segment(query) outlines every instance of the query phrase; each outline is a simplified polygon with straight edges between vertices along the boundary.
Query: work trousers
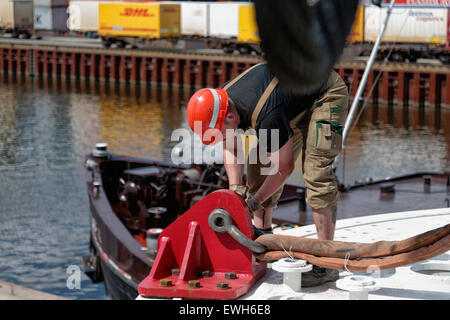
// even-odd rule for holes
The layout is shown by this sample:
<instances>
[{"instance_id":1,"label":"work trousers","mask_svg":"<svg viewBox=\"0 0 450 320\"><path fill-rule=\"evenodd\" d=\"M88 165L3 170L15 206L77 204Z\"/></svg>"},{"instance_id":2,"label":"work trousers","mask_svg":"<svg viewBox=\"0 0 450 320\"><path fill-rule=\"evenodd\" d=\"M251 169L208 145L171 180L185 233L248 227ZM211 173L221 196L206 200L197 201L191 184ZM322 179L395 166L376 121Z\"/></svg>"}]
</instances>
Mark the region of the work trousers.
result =
<instances>
[{"instance_id":1,"label":"work trousers","mask_svg":"<svg viewBox=\"0 0 450 320\"><path fill-rule=\"evenodd\" d=\"M301 168L303 173L306 189L306 202L313 209L320 209L335 206L338 200L338 190L337 183L332 166L335 159L342 149L342 134L348 111L348 89L341 77L334 70L330 76L323 94L309 107L290 122L291 128L295 131L292 137L293 143L294 160L301 156ZM261 175L261 168L270 166L271 163L264 165L259 162L247 165L247 183L249 187L249 192L253 194L261 187L268 175ZM283 190L284 184L268 199L262 205L266 208L275 208Z\"/></svg>"}]
</instances>

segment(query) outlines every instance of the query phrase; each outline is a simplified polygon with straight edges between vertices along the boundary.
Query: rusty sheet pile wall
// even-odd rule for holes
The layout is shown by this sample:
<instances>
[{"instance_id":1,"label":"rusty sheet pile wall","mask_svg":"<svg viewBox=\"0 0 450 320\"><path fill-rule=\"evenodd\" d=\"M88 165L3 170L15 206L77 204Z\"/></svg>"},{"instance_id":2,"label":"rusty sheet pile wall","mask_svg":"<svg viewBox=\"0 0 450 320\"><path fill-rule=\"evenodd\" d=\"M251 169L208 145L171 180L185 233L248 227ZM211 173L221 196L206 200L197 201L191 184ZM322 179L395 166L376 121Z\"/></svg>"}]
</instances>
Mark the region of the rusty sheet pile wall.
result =
<instances>
[{"instance_id":1,"label":"rusty sheet pile wall","mask_svg":"<svg viewBox=\"0 0 450 320\"><path fill-rule=\"evenodd\" d=\"M203 54L191 54L170 52L123 50L125 49L77 49L61 47L40 47L0 44L0 73L7 75L24 75L48 78L137 84L166 85L177 87L217 87L261 60L257 57ZM364 94L365 98L371 92L370 98L380 101L423 105L450 106L450 66L397 63L375 64L371 73ZM365 62L340 62L335 68L347 84L353 97L364 72Z\"/></svg>"}]
</instances>

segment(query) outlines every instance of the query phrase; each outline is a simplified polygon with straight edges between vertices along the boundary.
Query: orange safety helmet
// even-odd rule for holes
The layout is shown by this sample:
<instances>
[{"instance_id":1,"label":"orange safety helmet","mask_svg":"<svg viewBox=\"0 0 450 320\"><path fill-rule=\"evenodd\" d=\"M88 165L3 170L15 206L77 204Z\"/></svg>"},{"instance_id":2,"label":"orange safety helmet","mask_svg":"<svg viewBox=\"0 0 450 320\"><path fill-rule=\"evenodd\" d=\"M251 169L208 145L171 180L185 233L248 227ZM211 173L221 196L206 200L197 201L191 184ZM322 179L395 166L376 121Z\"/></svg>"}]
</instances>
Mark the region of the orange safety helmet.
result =
<instances>
[{"instance_id":1,"label":"orange safety helmet","mask_svg":"<svg viewBox=\"0 0 450 320\"><path fill-rule=\"evenodd\" d=\"M217 142L208 135L205 140L205 134L207 130L212 129L222 130L223 125L227 111L228 105L228 95L225 90L219 88L215 89L205 88L197 91L189 100L187 108L187 116L189 125L194 132L200 135L203 144L212 144ZM201 122L201 132L198 132L199 126L195 126L195 122Z\"/></svg>"}]
</instances>

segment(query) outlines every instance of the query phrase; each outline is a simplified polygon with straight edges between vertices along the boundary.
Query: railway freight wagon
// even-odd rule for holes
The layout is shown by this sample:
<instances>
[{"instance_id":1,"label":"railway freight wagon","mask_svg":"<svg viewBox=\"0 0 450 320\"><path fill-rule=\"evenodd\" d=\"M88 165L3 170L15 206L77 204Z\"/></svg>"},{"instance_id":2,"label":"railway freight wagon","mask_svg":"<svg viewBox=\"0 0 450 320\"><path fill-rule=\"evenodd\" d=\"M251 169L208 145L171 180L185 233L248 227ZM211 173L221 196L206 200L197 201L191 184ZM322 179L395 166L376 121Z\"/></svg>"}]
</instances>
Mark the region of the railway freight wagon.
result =
<instances>
[{"instance_id":1,"label":"railway freight wagon","mask_svg":"<svg viewBox=\"0 0 450 320\"><path fill-rule=\"evenodd\" d=\"M11 37L16 38L30 38L33 28L33 0L0 0L0 33L4 33L11 34Z\"/></svg>"},{"instance_id":2,"label":"railway freight wagon","mask_svg":"<svg viewBox=\"0 0 450 320\"><path fill-rule=\"evenodd\" d=\"M102 37L103 43L107 48L113 43L120 47L122 47L129 43L133 45L143 44L161 39L177 39L181 37L180 10L179 4L170 4L154 2L149 3L137 2L128 2L104 3L100 2L99 5L98 15L99 19L98 26L98 33Z\"/></svg>"},{"instance_id":3,"label":"railway freight wagon","mask_svg":"<svg viewBox=\"0 0 450 320\"><path fill-rule=\"evenodd\" d=\"M260 51L259 44L260 40L258 34L255 16L254 5L249 2L204 2L178 1L181 8L181 30L182 36L186 41L186 47L191 48L193 47L192 43L198 44L197 48L222 49L227 53L238 53L247 54L252 52L257 53Z\"/></svg>"},{"instance_id":4,"label":"railway freight wagon","mask_svg":"<svg viewBox=\"0 0 450 320\"><path fill-rule=\"evenodd\" d=\"M118 2L113 1L83 0L71 0L68 9L69 18L68 23L69 30L79 34L83 34L88 37L94 37L98 35L99 27L99 7L100 3L109 3L109 5L114 5ZM183 7L188 14L185 16L192 18L190 19L181 20L181 25L182 35L208 36L208 27L207 15L208 3L194 2L188 1ZM162 1L158 4L180 4L185 2L179 1ZM143 2L152 2L145 0L140 1L130 1L139 4ZM113 43L116 37L110 37L109 42ZM141 37L141 34L136 34L135 37ZM103 36L106 32L102 32Z\"/></svg>"},{"instance_id":5,"label":"railway freight wagon","mask_svg":"<svg viewBox=\"0 0 450 320\"><path fill-rule=\"evenodd\" d=\"M377 58L380 60L389 56L389 60L403 62L407 61L414 62L420 58L437 59L446 64L450 63L450 54L449 50L450 38L450 13L449 9L440 5L433 6L407 6L406 3L398 7L394 7L384 34ZM361 6L358 8L352 30L348 38L350 46L358 46L360 55L370 55L371 46L376 40L386 17L387 11L387 7L370 6Z\"/></svg>"},{"instance_id":6,"label":"railway freight wagon","mask_svg":"<svg viewBox=\"0 0 450 320\"><path fill-rule=\"evenodd\" d=\"M70 31L90 37L100 35L106 48L112 45L119 47L130 45L137 47L155 47L155 39L178 38L178 43L171 42L171 46L187 49L222 49L227 53L236 52L247 54L260 52L259 44L260 40L256 23L254 5L249 2L224 2L182 1L165 1L150 3L146 2L98 1L75 0L70 2L68 10L69 14L68 25ZM166 6L171 5L178 5L180 13L179 22L179 32L177 36L165 34L156 35L148 29L158 29L144 27L151 19L146 14L148 7L154 5ZM173 15L161 14L159 18L160 23L165 24L167 19L173 19ZM99 20L103 21L101 26Z\"/></svg>"}]
</instances>

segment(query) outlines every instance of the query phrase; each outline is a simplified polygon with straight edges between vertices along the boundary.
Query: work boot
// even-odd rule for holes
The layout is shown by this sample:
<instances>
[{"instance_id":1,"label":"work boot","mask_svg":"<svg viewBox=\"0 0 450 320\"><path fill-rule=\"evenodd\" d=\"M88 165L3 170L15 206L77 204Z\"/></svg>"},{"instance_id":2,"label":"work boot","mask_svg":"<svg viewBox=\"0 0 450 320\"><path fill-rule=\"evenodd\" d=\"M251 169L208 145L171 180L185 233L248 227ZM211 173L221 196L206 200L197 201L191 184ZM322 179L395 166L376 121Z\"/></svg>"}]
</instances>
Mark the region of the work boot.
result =
<instances>
[{"instance_id":1,"label":"work boot","mask_svg":"<svg viewBox=\"0 0 450 320\"><path fill-rule=\"evenodd\" d=\"M302 274L302 287L308 288L309 287L319 286L320 285L327 282L333 282L339 279L339 274L338 270L324 268L317 266L313 265L313 269L310 271Z\"/></svg>"}]
</instances>

